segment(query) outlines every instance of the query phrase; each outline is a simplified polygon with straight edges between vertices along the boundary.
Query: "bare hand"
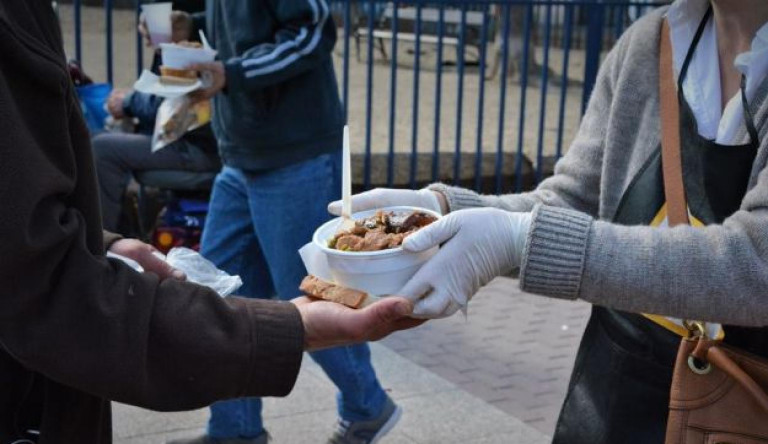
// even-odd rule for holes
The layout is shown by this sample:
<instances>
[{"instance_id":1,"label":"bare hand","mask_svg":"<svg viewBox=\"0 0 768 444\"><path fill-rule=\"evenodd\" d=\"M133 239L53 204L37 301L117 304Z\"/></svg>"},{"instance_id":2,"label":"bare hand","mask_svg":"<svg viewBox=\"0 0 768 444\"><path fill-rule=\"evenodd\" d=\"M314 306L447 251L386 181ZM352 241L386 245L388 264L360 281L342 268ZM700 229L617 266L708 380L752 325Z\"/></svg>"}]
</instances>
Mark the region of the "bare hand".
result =
<instances>
[{"instance_id":1,"label":"bare hand","mask_svg":"<svg viewBox=\"0 0 768 444\"><path fill-rule=\"evenodd\" d=\"M141 35L146 47L152 46L151 40L148 28L146 22L145 15L142 11L139 18L139 22L137 26L137 32Z\"/></svg>"},{"instance_id":2,"label":"bare hand","mask_svg":"<svg viewBox=\"0 0 768 444\"><path fill-rule=\"evenodd\" d=\"M148 272L152 272L158 275L161 280L172 278L180 280L186 280L186 275L181 271L175 268L152 253L159 251L150 245L135 239L120 239L112 244L109 251L132 259L138 263Z\"/></svg>"},{"instance_id":3,"label":"bare hand","mask_svg":"<svg viewBox=\"0 0 768 444\"><path fill-rule=\"evenodd\" d=\"M170 19L171 21L171 38L172 42L177 42L189 40L192 35L193 22L191 16L187 13L183 11L172 11ZM143 38L145 45L149 47L153 46L151 40L144 13L142 13L139 19L139 23L137 27L139 33Z\"/></svg>"},{"instance_id":4,"label":"bare hand","mask_svg":"<svg viewBox=\"0 0 768 444\"><path fill-rule=\"evenodd\" d=\"M129 92L129 90L123 89L114 89L111 93L107 100L107 109L113 118L118 119L123 118L125 115L123 109L123 102L125 97Z\"/></svg>"},{"instance_id":5,"label":"bare hand","mask_svg":"<svg viewBox=\"0 0 768 444\"><path fill-rule=\"evenodd\" d=\"M192 37L193 23L191 16L187 12L175 10L171 14L171 21L172 31L171 40L175 43L183 41L188 41Z\"/></svg>"},{"instance_id":6,"label":"bare hand","mask_svg":"<svg viewBox=\"0 0 768 444\"><path fill-rule=\"evenodd\" d=\"M290 301L296 305L300 312L305 331L304 348L310 351L324 348L378 340L396 331L412 328L422 324L425 320L409 318L414 306L407 300L399 297L387 297L365 308L356 310L333 302L312 300L306 297L300 297Z\"/></svg>"},{"instance_id":7,"label":"bare hand","mask_svg":"<svg viewBox=\"0 0 768 444\"><path fill-rule=\"evenodd\" d=\"M193 103L209 99L214 96L226 86L226 77L224 65L221 61L217 61L209 63L194 64L187 67L187 69L195 70L199 72L201 78L210 82L210 86L190 93L190 97Z\"/></svg>"}]
</instances>

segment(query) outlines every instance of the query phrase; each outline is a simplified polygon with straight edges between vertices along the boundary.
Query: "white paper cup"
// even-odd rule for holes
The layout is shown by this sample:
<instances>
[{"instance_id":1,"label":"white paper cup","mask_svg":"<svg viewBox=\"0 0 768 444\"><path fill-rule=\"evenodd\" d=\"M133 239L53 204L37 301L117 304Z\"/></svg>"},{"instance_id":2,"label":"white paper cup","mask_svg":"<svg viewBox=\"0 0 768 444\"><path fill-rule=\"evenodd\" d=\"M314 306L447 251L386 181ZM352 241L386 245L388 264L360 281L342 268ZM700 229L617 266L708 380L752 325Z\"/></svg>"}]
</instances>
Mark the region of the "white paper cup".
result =
<instances>
[{"instance_id":1,"label":"white paper cup","mask_svg":"<svg viewBox=\"0 0 768 444\"><path fill-rule=\"evenodd\" d=\"M144 14L144 18L149 32L152 45L156 47L163 43L167 43L171 42L172 28L171 20L172 2L161 2L163 3L142 4L142 10Z\"/></svg>"},{"instance_id":2,"label":"white paper cup","mask_svg":"<svg viewBox=\"0 0 768 444\"><path fill-rule=\"evenodd\" d=\"M215 61L216 51L199 48L186 47L175 44L164 43L160 45L162 52L162 65L174 69L186 69L190 64L203 63L207 63Z\"/></svg>"},{"instance_id":3,"label":"white paper cup","mask_svg":"<svg viewBox=\"0 0 768 444\"><path fill-rule=\"evenodd\" d=\"M320 226L314 233L313 242L325 253L330 271L333 279L336 284L363 291L380 296L394 294L403 287L422 265L438 251L438 246L419 253L405 251L402 247L370 252L354 252L337 250L328 247L328 241L337 233L341 218L336 218ZM427 209L412 207L399 206L382 208L383 211L406 212L421 211L439 218L440 214ZM377 210L371 210L353 214L351 218L358 220L374 215Z\"/></svg>"}]
</instances>

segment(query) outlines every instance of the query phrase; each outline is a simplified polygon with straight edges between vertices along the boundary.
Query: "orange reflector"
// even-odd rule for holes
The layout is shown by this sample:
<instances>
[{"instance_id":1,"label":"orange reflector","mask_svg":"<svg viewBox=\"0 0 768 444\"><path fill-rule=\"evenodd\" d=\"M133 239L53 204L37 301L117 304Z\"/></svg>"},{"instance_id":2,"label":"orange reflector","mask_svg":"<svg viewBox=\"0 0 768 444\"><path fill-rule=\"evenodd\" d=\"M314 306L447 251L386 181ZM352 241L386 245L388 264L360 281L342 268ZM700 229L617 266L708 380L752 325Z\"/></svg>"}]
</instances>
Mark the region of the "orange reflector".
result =
<instances>
[{"instance_id":1,"label":"orange reflector","mask_svg":"<svg viewBox=\"0 0 768 444\"><path fill-rule=\"evenodd\" d=\"M163 232L158 235L157 241L160 247L169 247L173 244L174 240L173 236L171 233L167 232Z\"/></svg>"}]
</instances>

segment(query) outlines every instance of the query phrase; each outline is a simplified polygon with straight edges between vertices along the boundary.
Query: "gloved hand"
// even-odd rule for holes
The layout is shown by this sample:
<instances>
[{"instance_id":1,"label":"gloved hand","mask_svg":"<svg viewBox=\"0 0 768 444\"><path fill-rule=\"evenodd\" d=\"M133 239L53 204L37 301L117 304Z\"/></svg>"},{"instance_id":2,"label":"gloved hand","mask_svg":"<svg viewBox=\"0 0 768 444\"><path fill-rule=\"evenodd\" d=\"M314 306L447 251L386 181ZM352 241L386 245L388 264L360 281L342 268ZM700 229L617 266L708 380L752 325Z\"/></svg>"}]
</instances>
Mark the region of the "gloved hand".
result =
<instances>
[{"instance_id":1,"label":"gloved hand","mask_svg":"<svg viewBox=\"0 0 768 444\"><path fill-rule=\"evenodd\" d=\"M352 196L352 208L353 212L358 212L392 206L410 206L424 208L443 214L437 192L426 189L416 190L398 189L379 188L365 192ZM337 216L341 216L341 199L328 204L328 212Z\"/></svg>"},{"instance_id":2,"label":"gloved hand","mask_svg":"<svg viewBox=\"0 0 768 444\"><path fill-rule=\"evenodd\" d=\"M523 251L531 223L531 213L514 213L492 208L478 208L453 212L428 226L407 237L403 243L403 248L408 251L419 252L444 243L440 249L411 279L397 294L414 302L413 316L420 318L437 318L450 316L467 304L469 300L480 288L496 277L510 274L513 269L520 266Z\"/></svg>"}]
</instances>

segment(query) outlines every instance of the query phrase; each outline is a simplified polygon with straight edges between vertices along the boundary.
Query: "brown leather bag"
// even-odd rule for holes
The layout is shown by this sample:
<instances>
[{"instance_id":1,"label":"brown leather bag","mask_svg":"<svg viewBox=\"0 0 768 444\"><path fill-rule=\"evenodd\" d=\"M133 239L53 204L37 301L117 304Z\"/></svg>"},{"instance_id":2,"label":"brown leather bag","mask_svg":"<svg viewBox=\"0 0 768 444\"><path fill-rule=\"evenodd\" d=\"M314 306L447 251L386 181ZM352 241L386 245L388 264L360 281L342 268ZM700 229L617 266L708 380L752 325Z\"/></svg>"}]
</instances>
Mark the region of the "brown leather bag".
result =
<instances>
[{"instance_id":1,"label":"brown leather bag","mask_svg":"<svg viewBox=\"0 0 768 444\"><path fill-rule=\"evenodd\" d=\"M705 326L699 322L686 322L690 335L682 340L675 364L671 391L665 444L747 444L768 443L768 360L745 352L708 338ZM683 182L679 128L679 105L672 65L672 55L668 24L663 21L660 48L660 111L662 131L662 165L669 226L689 223L688 212Z\"/></svg>"}]
</instances>

